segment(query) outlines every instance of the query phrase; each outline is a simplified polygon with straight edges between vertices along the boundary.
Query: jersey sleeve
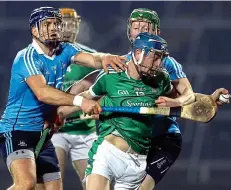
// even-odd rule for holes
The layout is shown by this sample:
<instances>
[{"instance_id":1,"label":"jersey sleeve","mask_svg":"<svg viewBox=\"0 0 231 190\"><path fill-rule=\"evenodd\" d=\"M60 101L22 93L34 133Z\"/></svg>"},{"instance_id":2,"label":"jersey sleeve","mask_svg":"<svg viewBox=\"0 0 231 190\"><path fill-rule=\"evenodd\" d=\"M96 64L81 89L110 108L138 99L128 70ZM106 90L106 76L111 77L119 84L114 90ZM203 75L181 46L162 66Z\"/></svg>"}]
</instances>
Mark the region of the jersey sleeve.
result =
<instances>
[{"instance_id":1,"label":"jersey sleeve","mask_svg":"<svg viewBox=\"0 0 231 190\"><path fill-rule=\"evenodd\" d=\"M163 76L165 76L163 80L164 80L163 83L163 93L166 94L171 91L173 87L171 83L170 76L167 72L166 70L166 74Z\"/></svg>"},{"instance_id":2,"label":"jersey sleeve","mask_svg":"<svg viewBox=\"0 0 231 190\"><path fill-rule=\"evenodd\" d=\"M89 89L89 91L93 97L96 97L101 96L106 94L106 77L107 75L104 70L102 70L97 77L95 82Z\"/></svg>"},{"instance_id":3,"label":"jersey sleeve","mask_svg":"<svg viewBox=\"0 0 231 190\"><path fill-rule=\"evenodd\" d=\"M39 60L38 59L34 53L35 50L32 48L30 48L23 53L25 54L17 55L14 61L14 70L13 68L14 73L19 75L25 79L33 75L42 75L42 71L43 63Z\"/></svg>"},{"instance_id":4,"label":"jersey sleeve","mask_svg":"<svg viewBox=\"0 0 231 190\"><path fill-rule=\"evenodd\" d=\"M185 78L187 77L185 73L183 72L182 65L176 61L173 57L168 56L163 62L163 65L165 69L166 69L170 76L171 81L172 80L176 80L181 78Z\"/></svg>"}]
</instances>

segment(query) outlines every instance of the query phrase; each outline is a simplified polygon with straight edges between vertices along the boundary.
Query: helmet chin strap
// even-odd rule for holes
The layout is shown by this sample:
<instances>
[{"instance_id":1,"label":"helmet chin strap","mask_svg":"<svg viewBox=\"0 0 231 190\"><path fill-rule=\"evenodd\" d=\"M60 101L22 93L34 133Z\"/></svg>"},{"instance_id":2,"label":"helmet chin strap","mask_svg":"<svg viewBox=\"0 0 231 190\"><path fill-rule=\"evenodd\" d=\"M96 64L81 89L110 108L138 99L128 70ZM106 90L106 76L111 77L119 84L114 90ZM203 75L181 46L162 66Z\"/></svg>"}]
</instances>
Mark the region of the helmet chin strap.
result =
<instances>
[{"instance_id":1,"label":"helmet chin strap","mask_svg":"<svg viewBox=\"0 0 231 190\"><path fill-rule=\"evenodd\" d=\"M139 59L138 62L135 57L134 52L132 52L132 56L133 60L136 65L140 65L143 59L145 51L143 48Z\"/></svg>"},{"instance_id":2,"label":"helmet chin strap","mask_svg":"<svg viewBox=\"0 0 231 190\"><path fill-rule=\"evenodd\" d=\"M132 53L132 57L133 61L135 64L136 66L137 64L136 69L140 76L141 74L141 73L139 65L140 65L143 59L145 51L146 50L142 49L142 52L141 52L139 60L137 61L135 57L134 52Z\"/></svg>"}]
</instances>

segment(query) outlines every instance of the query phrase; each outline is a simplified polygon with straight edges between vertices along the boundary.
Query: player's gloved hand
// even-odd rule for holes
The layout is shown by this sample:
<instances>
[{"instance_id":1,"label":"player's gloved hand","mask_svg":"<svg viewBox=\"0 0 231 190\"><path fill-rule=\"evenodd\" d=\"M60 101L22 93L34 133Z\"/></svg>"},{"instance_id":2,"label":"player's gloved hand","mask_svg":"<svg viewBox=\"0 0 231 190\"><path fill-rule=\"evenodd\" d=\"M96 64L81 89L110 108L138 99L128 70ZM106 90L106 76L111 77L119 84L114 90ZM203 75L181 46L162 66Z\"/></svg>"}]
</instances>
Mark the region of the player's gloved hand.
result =
<instances>
[{"instance_id":1,"label":"player's gloved hand","mask_svg":"<svg viewBox=\"0 0 231 190\"><path fill-rule=\"evenodd\" d=\"M129 62L128 61L128 59L126 57L122 56L108 54L106 55L105 55L103 59L102 66L106 73L108 73L108 66L110 65L115 71L119 72L119 69L122 69L124 71L127 67L127 66L123 61Z\"/></svg>"},{"instance_id":2,"label":"player's gloved hand","mask_svg":"<svg viewBox=\"0 0 231 190\"><path fill-rule=\"evenodd\" d=\"M224 95L229 94L229 91L227 89L223 88L220 88L216 90L211 96L218 106L222 106L222 105L226 104L226 103L219 101L219 96L222 94L226 94Z\"/></svg>"},{"instance_id":3,"label":"player's gloved hand","mask_svg":"<svg viewBox=\"0 0 231 190\"><path fill-rule=\"evenodd\" d=\"M175 99L166 97L164 96L160 96L155 102L157 107L177 107L181 106L181 102L176 98Z\"/></svg>"},{"instance_id":4,"label":"player's gloved hand","mask_svg":"<svg viewBox=\"0 0 231 190\"><path fill-rule=\"evenodd\" d=\"M90 115L96 115L101 113L102 111L102 109L98 102L94 101L95 100L90 100L83 98L81 106L82 111L87 114Z\"/></svg>"}]
</instances>

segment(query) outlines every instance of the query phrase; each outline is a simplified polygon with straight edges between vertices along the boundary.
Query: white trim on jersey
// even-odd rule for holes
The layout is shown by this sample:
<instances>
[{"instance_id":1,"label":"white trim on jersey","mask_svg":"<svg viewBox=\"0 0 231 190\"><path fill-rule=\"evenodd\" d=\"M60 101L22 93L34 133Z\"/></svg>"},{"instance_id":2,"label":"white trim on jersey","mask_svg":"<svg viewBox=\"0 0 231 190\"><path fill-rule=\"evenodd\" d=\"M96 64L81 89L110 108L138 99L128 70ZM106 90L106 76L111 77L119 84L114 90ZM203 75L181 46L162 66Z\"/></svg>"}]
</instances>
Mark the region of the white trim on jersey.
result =
<instances>
[{"instance_id":1,"label":"white trim on jersey","mask_svg":"<svg viewBox=\"0 0 231 190\"><path fill-rule=\"evenodd\" d=\"M82 49L74 44L72 43L66 42L71 46L76 50L79 51L82 51Z\"/></svg>"},{"instance_id":2,"label":"white trim on jersey","mask_svg":"<svg viewBox=\"0 0 231 190\"><path fill-rule=\"evenodd\" d=\"M33 48L34 47L38 54L45 54L36 41L33 39L32 44Z\"/></svg>"},{"instance_id":3,"label":"white trim on jersey","mask_svg":"<svg viewBox=\"0 0 231 190\"><path fill-rule=\"evenodd\" d=\"M177 77L180 78L185 78L186 77L183 73L182 68L180 64L180 63L177 62L174 58L169 56L170 57L168 57L171 62L173 63L173 67L174 67L176 72L175 72Z\"/></svg>"},{"instance_id":4,"label":"white trim on jersey","mask_svg":"<svg viewBox=\"0 0 231 190\"><path fill-rule=\"evenodd\" d=\"M25 53L23 59L24 59L24 63L26 67L28 72L29 72L29 75L31 75L31 73L28 67L26 59L26 55L28 52L29 50L30 52L30 48L28 48Z\"/></svg>"},{"instance_id":5,"label":"white trim on jersey","mask_svg":"<svg viewBox=\"0 0 231 190\"><path fill-rule=\"evenodd\" d=\"M63 79L63 77L66 75L62 75L62 76L56 79L56 81Z\"/></svg>"},{"instance_id":6,"label":"white trim on jersey","mask_svg":"<svg viewBox=\"0 0 231 190\"><path fill-rule=\"evenodd\" d=\"M100 96L96 95L92 89L93 86L91 86L88 91L91 95L91 96L95 97L99 97Z\"/></svg>"},{"instance_id":7,"label":"white trim on jersey","mask_svg":"<svg viewBox=\"0 0 231 190\"><path fill-rule=\"evenodd\" d=\"M103 73L104 70L102 70L97 77L94 83L89 89L90 94L94 97L98 97L102 95L96 95L92 89L96 83L97 83L99 79L103 77L103 76L107 74L105 72ZM101 74L102 73L104 74Z\"/></svg>"},{"instance_id":8,"label":"white trim on jersey","mask_svg":"<svg viewBox=\"0 0 231 190\"><path fill-rule=\"evenodd\" d=\"M35 75L39 74L39 72L36 67L35 65L33 56L34 52L35 49L33 47L29 47L26 51L24 55L24 62L27 69L30 75Z\"/></svg>"},{"instance_id":9,"label":"white trim on jersey","mask_svg":"<svg viewBox=\"0 0 231 190\"><path fill-rule=\"evenodd\" d=\"M43 55L47 58L51 60L55 60L53 59L57 56L55 54L51 56L51 57L45 54L37 42L33 39L32 45L37 52L38 54Z\"/></svg>"},{"instance_id":10,"label":"white trim on jersey","mask_svg":"<svg viewBox=\"0 0 231 190\"><path fill-rule=\"evenodd\" d=\"M82 49L80 50L87 51L95 53L98 52L94 49L90 48L89 47L79 43L75 42L74 44L77 48L78 47Z\"/></svg>"},{"instance_id":11,"label":"white trim on jersey","mask_svg":"<svg viewBox=\"0 0 231 190\"><path fill-rule=\"evenodd\" d=\"M89 76L90 75L96 72L98 72L102 69L98 69L96 70L95 70L87 74L86 76L79 80L75 82L66 89L65 92L67 92L71 89L70 88L79 83Z\"/></svg>"}]
</instances>

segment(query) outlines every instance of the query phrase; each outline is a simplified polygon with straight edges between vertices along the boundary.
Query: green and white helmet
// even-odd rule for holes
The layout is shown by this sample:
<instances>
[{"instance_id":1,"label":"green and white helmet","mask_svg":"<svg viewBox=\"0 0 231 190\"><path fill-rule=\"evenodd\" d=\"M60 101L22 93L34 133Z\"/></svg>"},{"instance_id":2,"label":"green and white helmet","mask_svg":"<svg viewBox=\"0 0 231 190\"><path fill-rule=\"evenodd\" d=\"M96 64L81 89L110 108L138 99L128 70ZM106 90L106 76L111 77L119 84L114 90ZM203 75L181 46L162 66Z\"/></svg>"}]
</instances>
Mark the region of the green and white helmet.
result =
<instances>
[{"instance_id":1,"label":"green and white helmet","mask_svg":"<svg viewBox=\"0 0 231 190\"><path fill-rule=\"evenodd\" d=\"M144 22L148 22L152 24L153 26L153 31L161 29L160 28L160 20L158 14L154 11L150 9L144 8L137 8L139 9L134 9L131 14L127 22L127 34L128 38L132 43L132 40L130 34L130 30L132 23L132 22L137 21Z\"/></svg>"}]
</instances>

